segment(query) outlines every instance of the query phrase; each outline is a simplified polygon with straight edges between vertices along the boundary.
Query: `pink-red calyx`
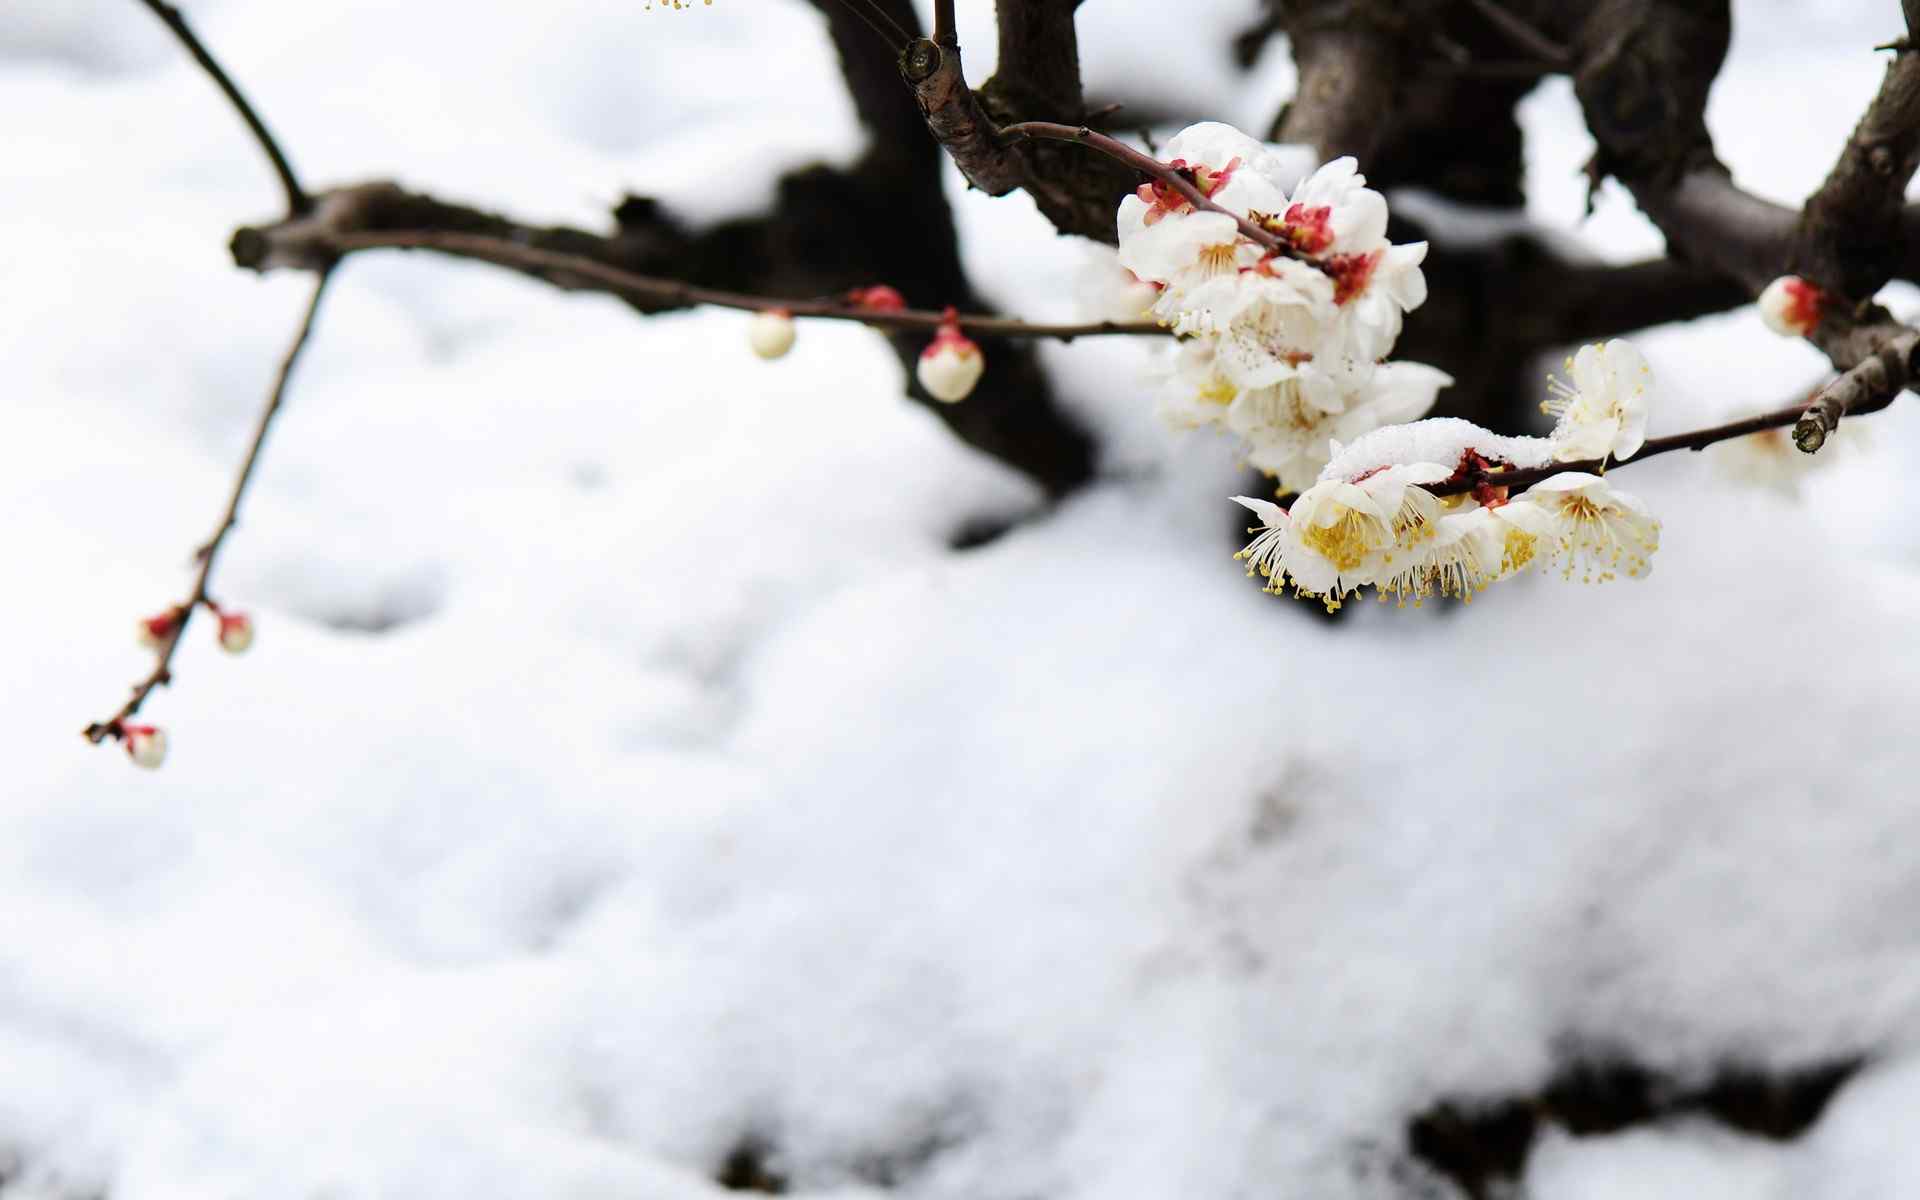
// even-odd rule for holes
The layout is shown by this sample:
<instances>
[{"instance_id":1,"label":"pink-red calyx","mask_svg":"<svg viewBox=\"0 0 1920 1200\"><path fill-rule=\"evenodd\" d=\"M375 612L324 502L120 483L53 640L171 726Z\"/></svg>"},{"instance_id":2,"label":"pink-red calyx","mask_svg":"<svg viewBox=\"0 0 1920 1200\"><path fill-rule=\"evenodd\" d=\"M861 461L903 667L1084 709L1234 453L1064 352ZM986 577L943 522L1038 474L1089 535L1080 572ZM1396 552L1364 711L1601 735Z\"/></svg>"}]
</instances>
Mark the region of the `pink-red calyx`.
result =
<instances>
[{"instance_id":1,"label":"pink-red calyx","mask_svg":"<svg viewBox=\"0 0 1920 1200\"><path fill-rule=\"evenodd\" d=\"M1153 225L1169 215L1183 215L1194 211L1194 204L1169 182L1156 179L1139 186L1136 190L1137 197L1149 206L1143 220L1144 224ZM1203 164L1189 164L1185 159L1175 159L1168 165L1209 200L1230 182L1231 177L1241 165L1242 159L1235 157L1223 168L1217 171Z\"/></svg>"},{"instance_id":2,"label":"pink-red calyx","mask_svg":"<svg viewBox=\"0 0 1920 1200\"><path fill-rule=\"evenodd\" d=\"M878 284L867 287L852 289L846 297L854 307L871 312L900 312L907 307L903 295L893 287L883 284Z\"/></svg>"}]
</instances>

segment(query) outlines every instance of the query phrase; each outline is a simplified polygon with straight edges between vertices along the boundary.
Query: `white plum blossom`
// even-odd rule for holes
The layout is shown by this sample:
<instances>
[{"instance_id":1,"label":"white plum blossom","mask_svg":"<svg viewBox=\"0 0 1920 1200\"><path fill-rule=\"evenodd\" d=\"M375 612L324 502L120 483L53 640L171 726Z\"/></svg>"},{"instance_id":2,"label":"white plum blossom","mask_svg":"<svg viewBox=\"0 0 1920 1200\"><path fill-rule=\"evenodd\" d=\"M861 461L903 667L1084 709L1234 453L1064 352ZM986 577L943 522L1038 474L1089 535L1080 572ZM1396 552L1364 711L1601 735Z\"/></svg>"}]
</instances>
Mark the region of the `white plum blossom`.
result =
<instances>
[{"instance_id":1,"label":"white plum blossom","mask_svg":"<svg viewBox=\"0 0 1920 1200\"><path fill-rule=\"evenodd\" d=\"M1804 337L1818 327L1827 298L1820 288L1801 277L1789 275L1776 278L1763 290L1758 300L1758 307L1763 322L1770 331L1787 337Z\"/></svg>"},{"instance_id":2,"label":"white plum blossom","mask_svg":"<svg viewBox=\"0 0 1920 1200\"><path fill-rule=\"evenodd\" d=\"M1429 527L1429 535L1375 583L1382 601L1390 597L1403 606L1410 598L1417 608L1430 596L1451 597L1469 603L1473 596L1503 575L1502 546L1489 511L1466 497L1449 497L1438 501L1443 513Z\"/></svg>"},{"instance_id":3,"label":"white plum blossom","mask_svg":"<svg viewBox=\"0 0 1920 1200\"><path fill-rule=\"evenodd\" d=\"M756 355L765 360L776 360L787 354L796 341L796 327L791 315L783 308L755 313L748 323L748 343Z\"/></svg>"},{"instance_id":4,"label":"white plum blossom","mask_svg":"<svg viewBox=\"0 0 1920 1200\"><path fill-rule=\"evenodd\" d=\"M1644 575L1658 545L1659 525L1638 501L1591 475L1563 471L1516 497L1501 477L1578 459L1628 459L1644 445L1651 374L1643 356L1624 340L1586 347L1567 363L1572 382L1552 381L1548 409L1560 418L1550 438L1507 437L1453 418L1420 420L1451 379L1431 366L1387 361L1407 313L1425 301L1424 243L1394 246L1388 239L1389 206L1348 157L1324 164L1300 178L1296 153L1266 146L1228 126L1208 122L1183 131L1166 147L1167 158L1219 212L1200 206L1172 185L1155 180L1124 200L1118 214L1118 267L1103 284L1129 314L1151 301L1151 314L1181 337L1159 401L1162 418L1182 428L1215 428L1237 437L1249 462L1298 494L1288 509L1264 498L1234 497L1260 519L1238 557L1273 591L1320 599L1331 610L1368 584L1384 599L1420 604L1430 596L1469 598L1492 583L1548 561L1590 580ZM1242 228L1242 220L1273 236L1279 247Z\"/></svg>"},{"instance_id":5,"label":"white plum blossom","mask_svg":"<svg viewBox=\"0 0 1920 1200\"><path fill-rule=\"evenodd\" d=\"M254 639L254 625L248 614L221 610L218 614L217 640L222 649L228 653L236 655L244 653L251 647Z\"/></svg>"},{"instance_id":6,"label":"white plum blossom","mask_svg":"<svg viewBox=\"0 0 1920 1200\"><path fill-rule=\"evenodd\" d=\"M1304 361L1317 361L1322 372L1359 374L1389 356L1406 312L1425 301L1424 244L1395 246L1387 241L1387 200L1366 185L1352 158L1325 164L1287 190L1298 171L1300 151L1269 147L1228 126L1208 122L1185 130L1168 144L1165 155L1219 211L1201 209L1172 185L1155 180L1124 199L1117 215L1119 264L1139 279L1161 287L1153 315L1180 333L1212 337L1221 344L1221 367L1240 388L1268 387L1290 377ZM1284 243L1278 252L1241 231L1240 219L1254 223Z\"/></svg>"},{"instance_id":7,"label":"white plum blossom","mask_svg":"<svg viewBox=\"0 0 1920 1200\"><path fill-rule=\"evenodd\" d=\"M164 731L149 725L129 725L123 727L121 735L125 750L134 764L148 770L156 769L163 765L167 751L167 738Z\"/></svg>"},{"instance_id":8,"label":"white plum blossom","mask_svg":"<svg viewBox=\"0 0 1920 1200\"><path fill-rule=\"evenodd\" d=\"M1121 264L1115 254L1103 247L1089 245L1089 253L1076 274L1076 288L1078 307L1088 318L1119 323L1133 323L1152 319L1152 310L1160 294L1160 288L1144 280Z\"/></svg>"},{"instance_id":9,"label":"white plum blossom","mask_svg":"<svg viewBox=\"0 0 1920 1200\"><path fill-rule=\"evenodd\" d=\"M1421 363L1383 363L1355 387L1350 380L1323 377L1312 364L1304 364L1298 378L1273 387L1242 392L1228 407L1223 423L1246 442L1248 463L1277 478L1287 491L1301 492L1315 483L1335 446L1392 423L1416 418L1431 408L1440 388L1452 382L1446 374Z\"/></svg>"},{"instance_id":10,"label":"white plum blossom","mask_svg":"<svg viewBox=\"0 0 1920 1200\"><path fill-rule=\"evenodd\" d=\"M1404 313L1425 302L1427 289L1420 267L1428 250L1425 242L1394 246L1387 240L1388 208L1384 195L1367 187L1355 160L1347 156L1321 166L1295 189L1278 221L1268 224L1323 271L1334 283L1335 312L1330 322L1329 343L1321 353L1374 362L1387 356L1400 332Z\"/></svg>"},{"instance_id":11,"label":"white plum blossom","mask_svg":"<svg viewBox=\"0 0 1920 1200\"><path fill-rule=\"evenodd\" d=\"M1635 579L1648 574L1659 544L1660 524L1637 498L1616 490L1598 476L1579 472L1563 472L1531 486L1522 497L1499 507L1495 515L1538 541L1532 553L1561 567L1563 578L1572 579L1577 571L1584 582L1606 582L1622 574Z\"/></svg>"},{"instance_id":12,"label":"white plum blossom","mask_svg":"<svg viewBox=\"0 0 1920 1200\"><path fill-rule=\"evenodd\" d=\"M1269 572L1268 591L1281 590L1280 567L1297 594L1319 598L1331 611L1361 587L1393 574L1420 553L1442 512L1439 500L1419 485L1446 478L1447 469L1431 464L1387 468L1358 481L1330 480L1316 484L1293 501L1284 537L1264 546L1259 539L1240 553L1251 562L1260 553L1260 565Z\"/></svg>"},{"instance_id":13,"label":"white plum blossom","mask_svg":"<svg viewBox=\"0 0 1920 1200\"><path fill-rule=\"evenodd\" d=\"M1257 574L1268 581L1267 590L1278 593L1284 583L1286 546L1291 534L1291 521L1287 511L1272 501L1236 495L1233 500L1255 513L1261 519L1261 525L1247 531L1257 535L1236 557L1246 561L1249 576Z\"/></svg>"},{"instance_id":14,"label":"white plum blossom","mask_svg":"<svg viewBox=\"0 0 1920 1200\"><path fill-rule=\"evenodd\" d=\"M956 403L966 398L976 386L984 371L984 357L977 344L963 334L949 311L949 319L940 325L934 338L923 351L916 365L916 378L927 392L944 403Z\"/></svg>"},{"instance_id":15,"label":"white plum blossom","mask_svg":"<svg viewBox=\"0 0 1920 1200\"><path fill-rule=\"evenodd\" d=\"M1508 499L1505 489L1489 488L1438 495L1428 489L1452 479L1452 469L1440 463L1386 466L1353 479L1324 479L1300 495L1290 510L1248 497L1233 498L1262 518L1253 538L1236 556L1266 580L1266 591L1320 599L1331 611L1364 585L1373 585L1381 599L1418 605L1432 595L1469 601L1478 592L1539 562L1559 565L1564 578L1596 582L1646 575L1659 540L1659 525L1636 498L1614 490L1598 476L1565 471L1537 484L1521 497Z\"/></svg>"},{"instance_id":16,"label":"white plum blossom","mask_svg":"<svg viewBox=\"0 0 1920 1200\"><path fill-rule=\"evenodd\" d=\"M1217 342L1222 369L1242 387L1262 387L1291 377L1302 362L1321 357L1334 311L1334 283L1322 272L1300 260L1274 257L1231 272L1217 272L1185 288L1169 288L1156 307L1156 315L1173 322L1177 332L1207 335ZM1351 361L1339 356L1326 356L1326 362L1351 372Z\"/></svg>"},{"instance_id":17,"label":"white plum blossom","mask_svg":"<svg viewBox=\"0 0 1920 1200\"><path fill-rule=\"evenodd\" d=\"M1645 440L1651 372L1643 355L1630 343L1616 338L1601 345L1586 345L1564 363L1571 377L1571 384L1550 376L1548 382L1550 396L1541 409L1559 418L1551 437L1557 462L1607 458L1623 461L1639 451Z\"/></svg>"},{"instance_id":18,"label":"white plum blossom","mask_svg":"<svg viewBox=\"0 0 1920 1200\"><path fill-rule=\"evenodd\" d=\"M1167 423L1181 430L1215 426L1237 437L1249 464L1278 479L1286 492L1302 492L1315 482L1339 441L1356 439L1384 425L1413 420L1430 409L1440 389L1452 381L1445 373L1420 363L1388 362L1359 375L1327 375L1313 361L1304 362L1288 377L1265 387L1241 388L1222 370L1214 343L1197 337L1182 344L1160 399L1159 412Z\"/></svg>"}]
</instances>

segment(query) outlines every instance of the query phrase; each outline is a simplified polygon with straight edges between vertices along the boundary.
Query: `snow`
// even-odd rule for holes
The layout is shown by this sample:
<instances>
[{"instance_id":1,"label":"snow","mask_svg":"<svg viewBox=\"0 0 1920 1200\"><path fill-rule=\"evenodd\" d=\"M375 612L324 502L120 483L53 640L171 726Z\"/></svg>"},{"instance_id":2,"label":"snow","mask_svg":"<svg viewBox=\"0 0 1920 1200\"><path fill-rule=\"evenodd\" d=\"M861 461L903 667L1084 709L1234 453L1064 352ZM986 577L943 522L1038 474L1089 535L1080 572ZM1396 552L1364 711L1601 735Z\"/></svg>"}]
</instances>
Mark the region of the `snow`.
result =
<instances>
[{"instance_id":1,"label":"snow","mask_svg":"<svg viewBox=\"0 0 1920 1200\"><path fill-rule=\"evenodd\" d=\"M1652 579L1595 588L1518 580L1444 616L1367 606L1336 627L1263 595L1235 564L1244 480L1224 445L1158 429L1140 346L1099 339L1041 350L1063 393L1102 434L1103 481L1057 508L902 399L899 363L863 330L809 324L780 363L755 360L737 312L636 319L618 305L415 255L351 261L341 272L217 583L260 627L245 658L222 655L200 623L149 714L172 738L166 768L149 774L74 735L144 669L130 624L181 594L309 281L234 272L224 239L275 208L274 182L215 95L127 3L18 0L0 10L0 103L16 114L0 197L10 424L0 452L13 570L1 599L0 1154L8 1197L717 1197L720 1165L747 1144L807 1197L1412 1196L1404 1126L1430 1104L1528 1095L1579 1052L1617 1052L1676 1078L1868 1058L1804 1137L1765 1142L1696 1118L1587 1137L1549 1130L1525 1168L1531 1196L1879 1198L1920 1185L1920 944L1916 944L1920 558L1913 404L1873 417L1873 439L1803 483L1803 503L1732 487L1690 454L1620 468L1665 525ZM544 220L592 221L623 188L657 188L711 216L753 209L781 164L857 154L860 137L806 5L738 0L693 8L335 4L191 7L315 183L385 174ZM1891 10L1863 1L1810 27L1793 4L1749 0L1710 116L1736 176L1783 200L1813 187L1877 76ZM1660 375L1654 435L1777 403L1818 376L1818 361L1743 311L1637 337ZM971 271L1012 309L1069 313L1084 247L1052 235L1027 202L954 187ZM1526 104L1537 220L1610 259L1659 245L1617 195L1581 225L1572 98L1546 86ZM1094 76L1140 65L1146 8L1084 38ZM1253 6L1201 5L1169 50L1191 66ZM982 518L1020 523L985 548L951 551L949 536ZM1254 103L1216 77L1193 94Z\"/></svg>"}]
</instances>

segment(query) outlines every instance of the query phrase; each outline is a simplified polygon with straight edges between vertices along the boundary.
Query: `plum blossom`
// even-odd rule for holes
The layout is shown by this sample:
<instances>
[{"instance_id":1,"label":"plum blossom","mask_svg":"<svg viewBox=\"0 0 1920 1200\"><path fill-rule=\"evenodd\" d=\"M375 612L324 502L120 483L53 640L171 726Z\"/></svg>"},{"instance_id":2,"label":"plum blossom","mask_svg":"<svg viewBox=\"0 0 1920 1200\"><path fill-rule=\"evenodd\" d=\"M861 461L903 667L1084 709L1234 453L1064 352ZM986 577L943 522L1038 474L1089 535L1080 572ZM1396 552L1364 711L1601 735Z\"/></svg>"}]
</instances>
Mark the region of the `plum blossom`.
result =
<instances>
[{"instance_id":1,"label":"plum blossom","mask_svg":"<svg viewBox=\"0 0 1920 1200\"><path fill-rule=\"evenodd\" d=\"M976 386L984 371L984 358L979 347L961 331L954 310L948 308L946 318L939 327L934 338L924 349L916 365L916 378L927 392L944 403L956 403L966 398Z\"/></svg>"},{"instance_id":2,"label":"plum blossom","mask_svg":"<svg viewBox=\"0 0 1920 1200\"><path fill-rule=\"evenodd\" d=\"M748 338L750 347L757 356L765 360L778 360L790 351L796 340L796 327L790 313L782 308L754 313L748 324Z\"/></svg>"},{"instance_id":3,"label":"plum blossom","mask_svg":"<svg viewBox=\"0 0 1920 1200\"><path fill-rule=\"evenodd\" d=\"M1560 418L1550 437L1556 461L1576 461L1610 457L1616 460L1627 460L1644 445L1651 372L1643 355L1630 343L1616 338L1602 345L1586 345L1564 363L1572 379L1571 384L1550 376L1548 382L1550 396L1541 409Z\"/></svg>"},{"instance_id":4,"label":"plum blossom","mask_svg":"<svg viewBox=\"0 0 1920 1200\"><path fill-rule=\"evenodd\" d=\"M1375 583L1381 600L1392 598L1402 606L1410 599L1417 608L1430 596L1458 598L1464 603L1502 576L1502 548L1489 510L1464 497L1449 497L1439 501L1443 514L1429 526L1430 534Z\"/></svg>"},{"instance_id":5,"label":"plum blossom","mask_svg":"<svg viewBox=\"0 0 1920 1200\"><path fill-rule=\"evenodd\" d=\"M167 751L167 738L164 731L150 725L126 725L121 728L121 737L125 749L134 764L145 769L157 769L164 763Z\"/></svg>"},{"instance_id":6,"label":"plum blossom","mask_svg":"<svg viewBox=\"0 0 1920 1200\"><path fill-rule=\"evenodd\" d=\"M1288 511L1284 532L1274 528L1267 511L1259 508L1266 530L1239 555L1267 575L1269 591L1279 592L1284 582L1291 583L1297 595L1319 598L1332 611L1361 587L1401 570L1433 535L1442 510L1438 499L1418 485L1446 478L1447 469L1429 464L1384 469L1358 481L1326 480L1301 493Z\"/></svg>"},{"instance_id":7,"label":"plum blossom","mask_svg":"<svg viewBox=\"0 0 1920 1200\"><path fill-rule=\"evenodd\" d=\"M1660 524L1637 498L1613 488L1598 476L1578 472L1563 472L1532 486L1522 497L1498 508L1496 516L1535 539L1533 553L1559 566L1564 579L1572 579L1577 571L1583 582L1606 582L1622 574L1638 579L1651 571L1651 558L1659 546Z\"/></svg>"},{"instance_id":8,"label":"plum blossom","mask_svg":"<svg viewBox=\"0 0 1920 1200\"><path fill-rule=\"evenodd\" d=\"M254 639L254 625L250 617L243 612L215 610L218 620L217 639L221 648L228 653L236 655L244 653L251 647Z\"/></svg>"},{"instance_id":9,"label":"plum blossom","mask_svg":"<svg viewBox=\"0 0 1920 1200\"><path fill-rule=\"evenodd\" d=\"M1440 389L1452 381L1445 373L1423 364L1408 362L1386 363L1359 375L1329 375L1308 359L1279 382L1260 387L1242 388L1223 369L1215 345L1205 339L1190 339L1177 351L1176 363L1161 394L1159 413L1168 424L1185 430L1212 426L1233 435L1241 444L1247 463L1278 479L1284 491L1302 492L1317 480L1330 455L1343 440L1350 441L1388 424L1416 419L1430 409Z\"/></svg>"},{"instance_id":10,"label":"plum blossom","mask_svg":"<svg viewBox=\"0 0 1920 1200\"><path fill-rule=\"evenodd\" d=\"M1790 275L1776 278L1763 290L1757 302L1762 321L1771 332L1787 337L1804 337L1819 325L1828 298L1824 291L1804 278Z\"/></svg>"},{"instance_id":11,"label":"plum blossom","mask_svg":"<svg viewBox=\"0 0 1920 1200\"><path fill-rule=\"evenodd\" d=\"M1659 538L1659 525L1637 499L1613 489L1598 476L1564 472L1535 485L1521 497L1509 500L1504 489L1439 496L1428 489L1453 477L1453 469L1438 463L1386 466L1352 479L1323 479L1300 495L1290 510L1248 497L1233 498L1262 518L1252 540L1236 555L1266 580L1266 591L1320 599L1331 611L1363 586L1373 584L1380 599L1419 605L1432 596L1470 601L1480 590L1540 563L1558 565L1564 578L1596 582L1647 575Z\"/></svg>"},{"instance_id":12,"label":"plum blossom","mask_svg":"<svg viewBox=\"0 0 1920 1200\"><path fill-rule=\"evenodd\" d=\"M1353 158L1344 156L1320 167L1294 190L1282 215L1267 224L1307 257L1333 282L1335 310L1329 323L1328 343L1321 351L1363 361L1378 361L1388 355L1401 330L1404 314L1424 302L1428 291L1420 267L1428 250L1425 242L1394 246L1387 240L1388 208L1384 195L1367 187Z\"/></svg>"}]
</instances>

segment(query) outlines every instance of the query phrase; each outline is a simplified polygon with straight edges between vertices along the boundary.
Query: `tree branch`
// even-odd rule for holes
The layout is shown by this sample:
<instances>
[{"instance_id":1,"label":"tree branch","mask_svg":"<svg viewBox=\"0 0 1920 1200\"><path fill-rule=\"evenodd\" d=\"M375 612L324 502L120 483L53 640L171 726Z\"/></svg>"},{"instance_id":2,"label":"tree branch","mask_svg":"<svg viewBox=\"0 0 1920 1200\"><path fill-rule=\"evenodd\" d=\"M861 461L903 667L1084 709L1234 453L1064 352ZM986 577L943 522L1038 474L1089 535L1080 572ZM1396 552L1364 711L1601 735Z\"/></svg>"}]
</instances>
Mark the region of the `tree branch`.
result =
<instances>
[{"instance_id":1,"label":"tree branch","mask_svg":"<svg viewBox=\"0 0 1920 1200\"><path fill-rule=\"evenodd\" d=\"M622 253L617 245L581 231L553 228L528 231L494 216L405 192L381 182L322 194L313 215L267 226L241 228L232 239L237 265L262 271L286 267L324 270L348 254L375 249L422 249L506 267L564 290L604 293L618 297L649 313L702 305L749 311L782 311L797 317L855 322L883 330L934 333L944 321L944 313L926 310L873 311L847 298L791 299L744 293L644 275L606 261ZM964 315L959 320L968 331L984 336L1059 339L1109 335L1170 336L1168 328L1152 322L1041 323L983 315ZM396 213L436 217L453 228L387 229L383 222ZM553 249L540 243L561 243L569 249Z\"/></svg>"},{"instance_id":2,"label":"tree branch","mask_svg":"<svg viewBox=\"0 0 1920 1200\"><path fill-rule=\"evenodd\" d=\"M1770 429L1795 426L1795 441L1804 452L1813 453L1837 424L1840 414L1866 415L1887 408L1913 380L1915 351L1920 345L1920 331L1904 328L1876 353L1822 388L1811 400L1728 423L1647 440L1635 455L1623 461L1599 459L1557 463L1545 467L1495 472L1471 470L1425 489L1439 496L1465 493L1487 484L1515 492L1564 472L1600 473L1634 465L1675 450L1703 450L1710 445Z\"/></svg>"},{"instance_id":3,"label":"tree branch","mask_svg":"<svg viewBox=\"0 0 1920 1200\"><path fill-rule=\"evenodd\" d=\"M130 698L112 718L89 725L82 734L95 745L110 737L117 739L124 735L124 722L138 713L153 689L171 682L170 668L175 652L194 614L202 607L214 606L208 589L220 549L237 523L239 511L274 419L282 406L295 365L308 342L331 274L324 269L314 283L313 291L295 335L281 361L266 402L258 418L254 432L224 512L210 539L197 550L198 570L190 595L172 610L178 615L170 633L159 648L153 670L133 688Z\"/></svg>"},{"instance_id":4,"label":"tree branch","mask_svg":"<svg viewBox=\"0 0 1920 1200\"><path fill-rule=\"evenodd\" d=\"M1903 238L1904 191L1920 162L1920 54L1909 44L1896 52L1876 96L1851 135L1829 176L1803 207L1793 259L1794 271L1834 294L1854 300L1866 300L1897 273Z\"/></svg>"},{"instance_id":5,"label":"tree branch","mask_svg":"<svg viewBox=\"0 0 1920 1200\"><path fill-rule=\"evenodd\" d=\"M288 159L251 104L231 77L194 33L179 10L165 0L140 0L143 4L163 22L216 84L235 109L268 159L282 186L290 215L308 211L310 202Z\"/></svg>"}]
</instances>

